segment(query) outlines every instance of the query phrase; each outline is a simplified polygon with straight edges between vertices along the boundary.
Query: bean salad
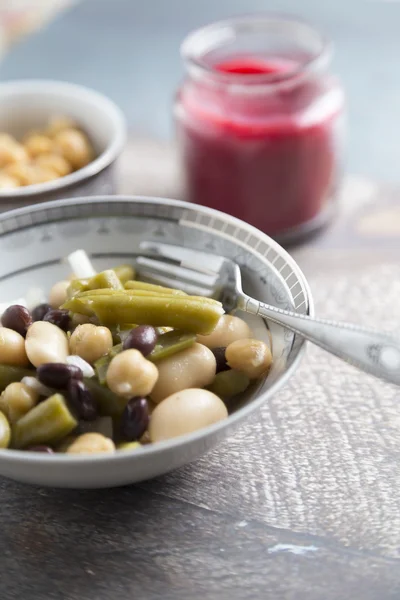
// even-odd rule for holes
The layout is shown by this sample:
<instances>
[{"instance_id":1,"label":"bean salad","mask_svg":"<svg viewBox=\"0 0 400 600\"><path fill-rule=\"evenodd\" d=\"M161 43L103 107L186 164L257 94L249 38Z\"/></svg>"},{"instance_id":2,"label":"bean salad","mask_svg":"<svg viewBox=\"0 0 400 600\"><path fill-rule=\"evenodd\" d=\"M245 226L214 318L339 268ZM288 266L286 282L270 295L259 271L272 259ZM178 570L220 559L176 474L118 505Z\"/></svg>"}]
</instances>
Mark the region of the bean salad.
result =
<instances>
[{"instance_id":1,"label":"bean salad","mask_svg":"<svg viewBox=\"0 0 400 600\"><path fill-rule=\"evenodd\" d=\"M140 281L131 265L122 265L99 272L95 271L86 252L78 249L67 257L74 274L54 284L47 297L32 305L22 300L1 307L0 352L0 449L28 450L48 454L60 453L75 454L109 453L140 448L144 444L155 443L193 432L227 418L234 401L255 381L267 375L273 360L268 344L255 338L248 324L238 316L225 314L221 303L213 299L189 295L179 290Z\"/></svg>"}]
</instances>

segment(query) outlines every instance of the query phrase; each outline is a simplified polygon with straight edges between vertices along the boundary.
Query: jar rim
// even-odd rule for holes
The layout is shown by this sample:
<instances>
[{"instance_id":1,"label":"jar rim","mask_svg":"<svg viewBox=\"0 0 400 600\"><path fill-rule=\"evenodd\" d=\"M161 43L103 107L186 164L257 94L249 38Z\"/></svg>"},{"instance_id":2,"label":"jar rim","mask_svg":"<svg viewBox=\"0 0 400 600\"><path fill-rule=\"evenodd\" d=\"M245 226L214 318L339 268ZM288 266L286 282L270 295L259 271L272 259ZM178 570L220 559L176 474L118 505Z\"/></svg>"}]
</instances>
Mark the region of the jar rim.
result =
<instances>
[{"instance_id":1,"label":"jar rim","mask_svg":"<svg viewBox=\"0 0 400 600\"><path fill-rule=\"evenodd\" d=\"M216 83L223 83L243 88L251 84L251 87L266 86L280 87L292 83L294 79L302 78L320 71L329 63L333 53L333 43L326 35L306 20L283 13L255 13L246 15L237 16L214 22L199 28L189 33L184 39L180 47L180 54L190 74L197 78L201 78L207 76ZM244 32L255 25L259 27L272 25L295 28L300 27L318 38L319 48L311 57L293 64L293 67L280 73L260 73L243 75L239 73L219 71L212 65L207 64L202 58L207 50L232 40L237 35Z\"/></svg>"}]
</instances>

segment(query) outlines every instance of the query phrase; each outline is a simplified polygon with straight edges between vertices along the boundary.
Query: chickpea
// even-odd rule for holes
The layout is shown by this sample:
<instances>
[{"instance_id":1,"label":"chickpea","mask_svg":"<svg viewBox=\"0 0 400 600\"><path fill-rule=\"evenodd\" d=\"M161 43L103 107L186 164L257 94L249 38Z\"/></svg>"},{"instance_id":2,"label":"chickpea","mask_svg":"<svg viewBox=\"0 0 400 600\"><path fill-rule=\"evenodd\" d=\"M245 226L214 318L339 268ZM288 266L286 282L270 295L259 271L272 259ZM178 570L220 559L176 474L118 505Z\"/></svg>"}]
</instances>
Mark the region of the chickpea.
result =
<instances>
[{"instance_id":1,"label":"chickpea","mask_svg":"<svg viewBox=\"0 0 400 600\"><path fill-rule=\"evenodd\" d=\"M59 176L62 177L67 175L72 172L72 168L70 164L63 156L52 153L46 153L38 156L36 160L36 165L42 168L51 170Z\"/></svg>"},{"instance_id":2,"label":"chickpea","mask_svg":"<svg viewBox=\"0 0 400 600\"><path fill-rule=\"evenodd\" d=\"M157 381L151 394L151 400L157 404L170 395L188 388L201 388L211 384L215 377L216 373L216 360L211 350L205 346L195 342L194 345L171 356L163 359L157 362L159 376Z\"/></svg>"},{"instance_id":3,"label":"chickpea","mask_svg":"<svg viewBox=\"0 0 400 600\"><path fill-rule=\"evenodd\" d=\"M77 127L74 121L68 117L55 115L50 118L49 123L46 130L46 134L51 137L66 129L73 129Z\"/></svg>"},{"instance_id":4,"label":"chickpea","mask_svg":"<svg viewBox=\"0 0 400 600\"><path fill-rule=\"evenodd\" d=\"M78 325L89 324L87 323L92 323L91 318L91 317L77 313L73 313L71 319L72 328L73 327L77 327Z\"/></svg>"},{"instance_id":5,"label":"chickpea","mask_svg":"<svg viewBox=\"0 0 400 600\"><path fill-rule=\"evenodd\" d=\"M149 431L150 438L152 442L156 442L173 438L182 435L187 434L210 425L224 419L228 416L227 408L220 398L208 390L200 389L186 389L171 395L162 401L155 409L150 420Z\"/></svg>"},{"instance_id":6,"label":"chickpea","mask_svg":"<svg viewBox=\"0 0 400 600\"><path fill-rule=\"evenodd\" d=\"M16 180L22 186L44 183L58 178L59 176L56 171L47 167L23 162L19 162L10 164L4 168L2 174Z\"/></svg>"},{"instance_id":7,"label":"chickpea","mask_svg":"<svg viewBox=\"0 0 400 600\"><path fill-rule=\"evenodd\" d=\"M250 379L256 379L267 373L272 363L272 357L270 349L263 341L252 339L241 339L230 344L226 349L226 358L228 363L231 368L243 373Z\"/></svg>"},{"instance_id":8,"label":"chickpea","mask_svg":"<svg viewBox=\"0 0 400 600\"><path fill-rule=\"evenodd\" d=\"M54 138L56 147L63 157L72 165L74 169L80 169L89 163L92 159L92 150L86 135L82 132L76 129L65 129L56 134Z\"/></svg>"},{"instance_id":9,"label":"chickpea","mask_svg":"<svg viewBox=\"0 0 400 600\"><path fill-rule=\"evenodd\" d=\"M25 348L25 340L20 334L13 330L5 327L0 327L0 364L16 366L27 366L29 363L28 357Z\"/></svg>"},{"instance_id":10,"label":"chickpea","mask_svg":"<svg viewBox=\"0 0 400 600\"><path fill-rule=\"evenodd\" d=\"M253 336L251 329L245 321L238 317L230 315L223 315L219 320L216 327L212 333L208 335L198 335L197 338L198 342L210 348L225 347L237 340L245 338L252 338Z\"/></svg>"},{"instance_id":11,"label":"chickpea","mask_svg":"<svg viewBox=\"0 0 400 600\"><path fill-rule=\"evenodd\" d=\"M0 188L1 190L14 189L20 187L19 181L15 178L11 176L6 174L0 173Z\"/></svg>"},{"instance_id":12,"label":"chickpea","mask_svg":"<svg viewBox=\"0 0 400 600\"><path fill-rule=\"evenodd\" d=\"M55 284L51 289L49 295L49 303L53 309L58 309L61 305L65 303L67 299L67 290L71 281L63 280Z\"/></svg>"},{"instance_id":13,"label":"chickpea","mask_svg":"<svg viewBox=\"0 0 400 600\"><path fill-rule=\"evenodd\" d=\"M151 393L158 378L158 369L153 363L144 358L141 352L135 349L130 349L122 352L114 357L111 361L106 374L107 384L110 389L116 394L123 397L130 398L134 396L139 396L146 397Z\"/></svg>"},{"instance_id":14,"label":"chickpea","mask_svg":"<svg viewBox=\"0 0 400 600\"><path fill-rule=\"evenodd\" d=\"M21 186L30 185L35 182L35 170L32 164L21 162L16 162L10 164L3 169L3 174L4 174L17 180Z\"/></svg>"},{"instance_id":15,"label":"chickpea","mask_svg":"<svg viewBox=\"0 0 400 600\"><path fill-rule=\"evenodd\" d=\"M51 152L53 148L53 142L48 136L38 133L32 133L28 135L24 141L24 145L26 150L30 156L34 158L42 154L47 154Z\"/></svg>"},{"instance_id":16,"label":"chickpea","mask_svg":"<svg viewBox=\"0 0 400 600\"><path fill-rule=\"evenodd\" d=\"M70 340L70 348L71 354L79 356L87 362L91 364L109 352L113 345L113 340L111 332L107 327L99 326L87 323L86 324L78 325L72 334Z\"/></svg>"},{"instance_id":17,"label":"chickpea","mask_svg":"<svg viewBox=\"0 0 400 600\"><path fill-rule=\"evenodd\" d=\"M67 447L66 452L68 454L85 454L106 453L115 452L115 445L113 441L99 433L90 432L81 435L76 439Z\"/></svg>"},{"instance_id":18,"label":"chickpea","mask_svg":"<svg viewBox=\"0 0 400 600\"><path fill-rule=\"evenodd\" d=\"M37 391L21 382L15 382L9 384L0 396L0 409L7 417L10 423L12 424L16 422L36 405L39 398L39 394Z\"/></svg>"},{"instance_id":19,"label":"chickpea","mask_svg":"<svg viewBox=\"0 0 400 600\"><path fill-rule=\"evenodd\" d=\"M56 171L47 167L43 167L39 165L33 164L28 175L28 181L26 185L31 185L43 183L54 180L60 178Z\"/></svg>"},{"instance_id":20,"label":"chickpea","mask_svg":"<svg viewBox=\"0 0 400 600\"><path fill-rule=\"evenodd\" d=\"M4 166L10 162L13 162L13 154L12 154L16 141L12 136L6 133L0 133L0 167Z\"/></svg>"},{"instance_id":21,"label":"chickpea","mask_svg":"<svg viewBox=\"0 0 400 600\"><path fill-rule=\"evenodd\" d=\"M28 160L28 156L26 151L24 147L20 144L11 136L4 133L0 135L0 169L8 165L15 163L24 162Z\"/></svg>"},{"instance_id":22,"label":"chickpea","mask_svg":"<svg viewBox=\"0 0 400 600\"><path fill-rule=\"evenodd\" d=\"M58 327L52 323L44 321L35 321L28 329L25 342L26 353L31 363L36 367L48 363L66 363L69 352L67 335Z\"/></svg>"}]
</instances>

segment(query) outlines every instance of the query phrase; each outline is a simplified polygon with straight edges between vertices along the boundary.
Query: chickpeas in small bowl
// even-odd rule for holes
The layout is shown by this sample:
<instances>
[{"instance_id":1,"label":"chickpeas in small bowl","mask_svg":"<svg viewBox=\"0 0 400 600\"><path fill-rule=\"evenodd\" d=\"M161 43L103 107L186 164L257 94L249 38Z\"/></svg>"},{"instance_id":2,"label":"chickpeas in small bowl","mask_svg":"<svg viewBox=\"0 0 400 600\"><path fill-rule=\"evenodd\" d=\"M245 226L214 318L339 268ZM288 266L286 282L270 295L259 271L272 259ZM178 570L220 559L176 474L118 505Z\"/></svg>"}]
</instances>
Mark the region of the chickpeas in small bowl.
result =
<instances>
[{"instance_id":1,"label":"chickpeas in small bowl","mask_svg":"<svg viewBox=\"0 0 400 600\"><path fill-rule=\"evenodd\" d=\"M6 259L0 262L0 394L0 475L36 484L63 487L101 488L127 484L160 475L194 460L230 434L244 419L267 402L295 371L304 350L304 340L277 325L240 311L230 315L219 301L175 287L148 282L139 269L143 242L160 241L229 257L241 266L244 290L261 301L312 315L312 300L304 277L293 259L268 236L234 218L206 208L172 200L114 196L68 199L0 214L0 250ZM103 228L111 209L112 217Z\"/></svg>"},{"instance_id":2,"label":"chickpeas in small bowl","mask_svg":"<svg viewBox=\"0 0 400 600\"><path fill-rule=\"evenodd\" d=\"M42 80L25 80L0 84L0 212L39 202L58 199L67 196L90 195L98 193L116 193L115 164L126 140L126 124L121 111L111 100L92 90L71 83Z\"/></svg>"}]
</instances>

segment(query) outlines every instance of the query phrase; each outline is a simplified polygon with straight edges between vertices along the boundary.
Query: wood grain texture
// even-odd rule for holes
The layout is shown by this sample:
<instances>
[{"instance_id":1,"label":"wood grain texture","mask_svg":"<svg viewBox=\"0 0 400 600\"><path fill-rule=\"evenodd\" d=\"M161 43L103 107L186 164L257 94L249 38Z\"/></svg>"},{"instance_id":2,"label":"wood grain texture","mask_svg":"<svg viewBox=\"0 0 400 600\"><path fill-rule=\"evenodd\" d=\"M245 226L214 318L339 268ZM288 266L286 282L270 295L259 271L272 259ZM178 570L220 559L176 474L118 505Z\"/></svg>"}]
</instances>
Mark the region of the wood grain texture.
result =
<instances>
[{"instance_id":1,"label":"wood grain texture","mask_svg":"<svg viewBox=\"0 0 400 600\"><path fill-rule=\"evenodd\" d=\"M352 598L396 600L400 593L400 575L395 561L355 552L310 536L301 536L271 528L255 519L243 519L225 512L222 507L215 511L195 506L191 503L166 497L164 481L153 482L152 493L138 486L115 490L96 492L40 490L8 482L2 484L2 498L6 492L7 501L2 508L11 517L4 521L0 547L2 558L2 598L9 600L26 597L38 600L99 600L136 598L174 600L228 598L244 600L258 598L328 600L346 600Z\"/></svg>"},{"instance_id":2,"label":"wood grain texture","mask_svg":"<svg viewBox=\"0 0 400 600\"><path fill-rule=\"evenodd\" d=\"M98 600L142 598L147 600L246 599L304 600L397 600L400 596L400 390L360 373L311 345L305 359L291 382L231 438L197 462L161 478L135 486L98 492L43 490L0 480L1 554L0 598L6 600L29 598L33 600ZM292 251L310 281L318 314L369 324L400 333L400 223L398 205L400 193L353 177L347 182L342 195L340 217L325 234ZM178 196L176 176L164 162L163 176L151 178L148 163L142 180L134 178L138 168L124 179L124 191ZM144 152L156 173L155 148L161 161L167 150L148 143ZM131 147L125 158L125 167L132 160Z\"/></svg>"}]
</instances>

